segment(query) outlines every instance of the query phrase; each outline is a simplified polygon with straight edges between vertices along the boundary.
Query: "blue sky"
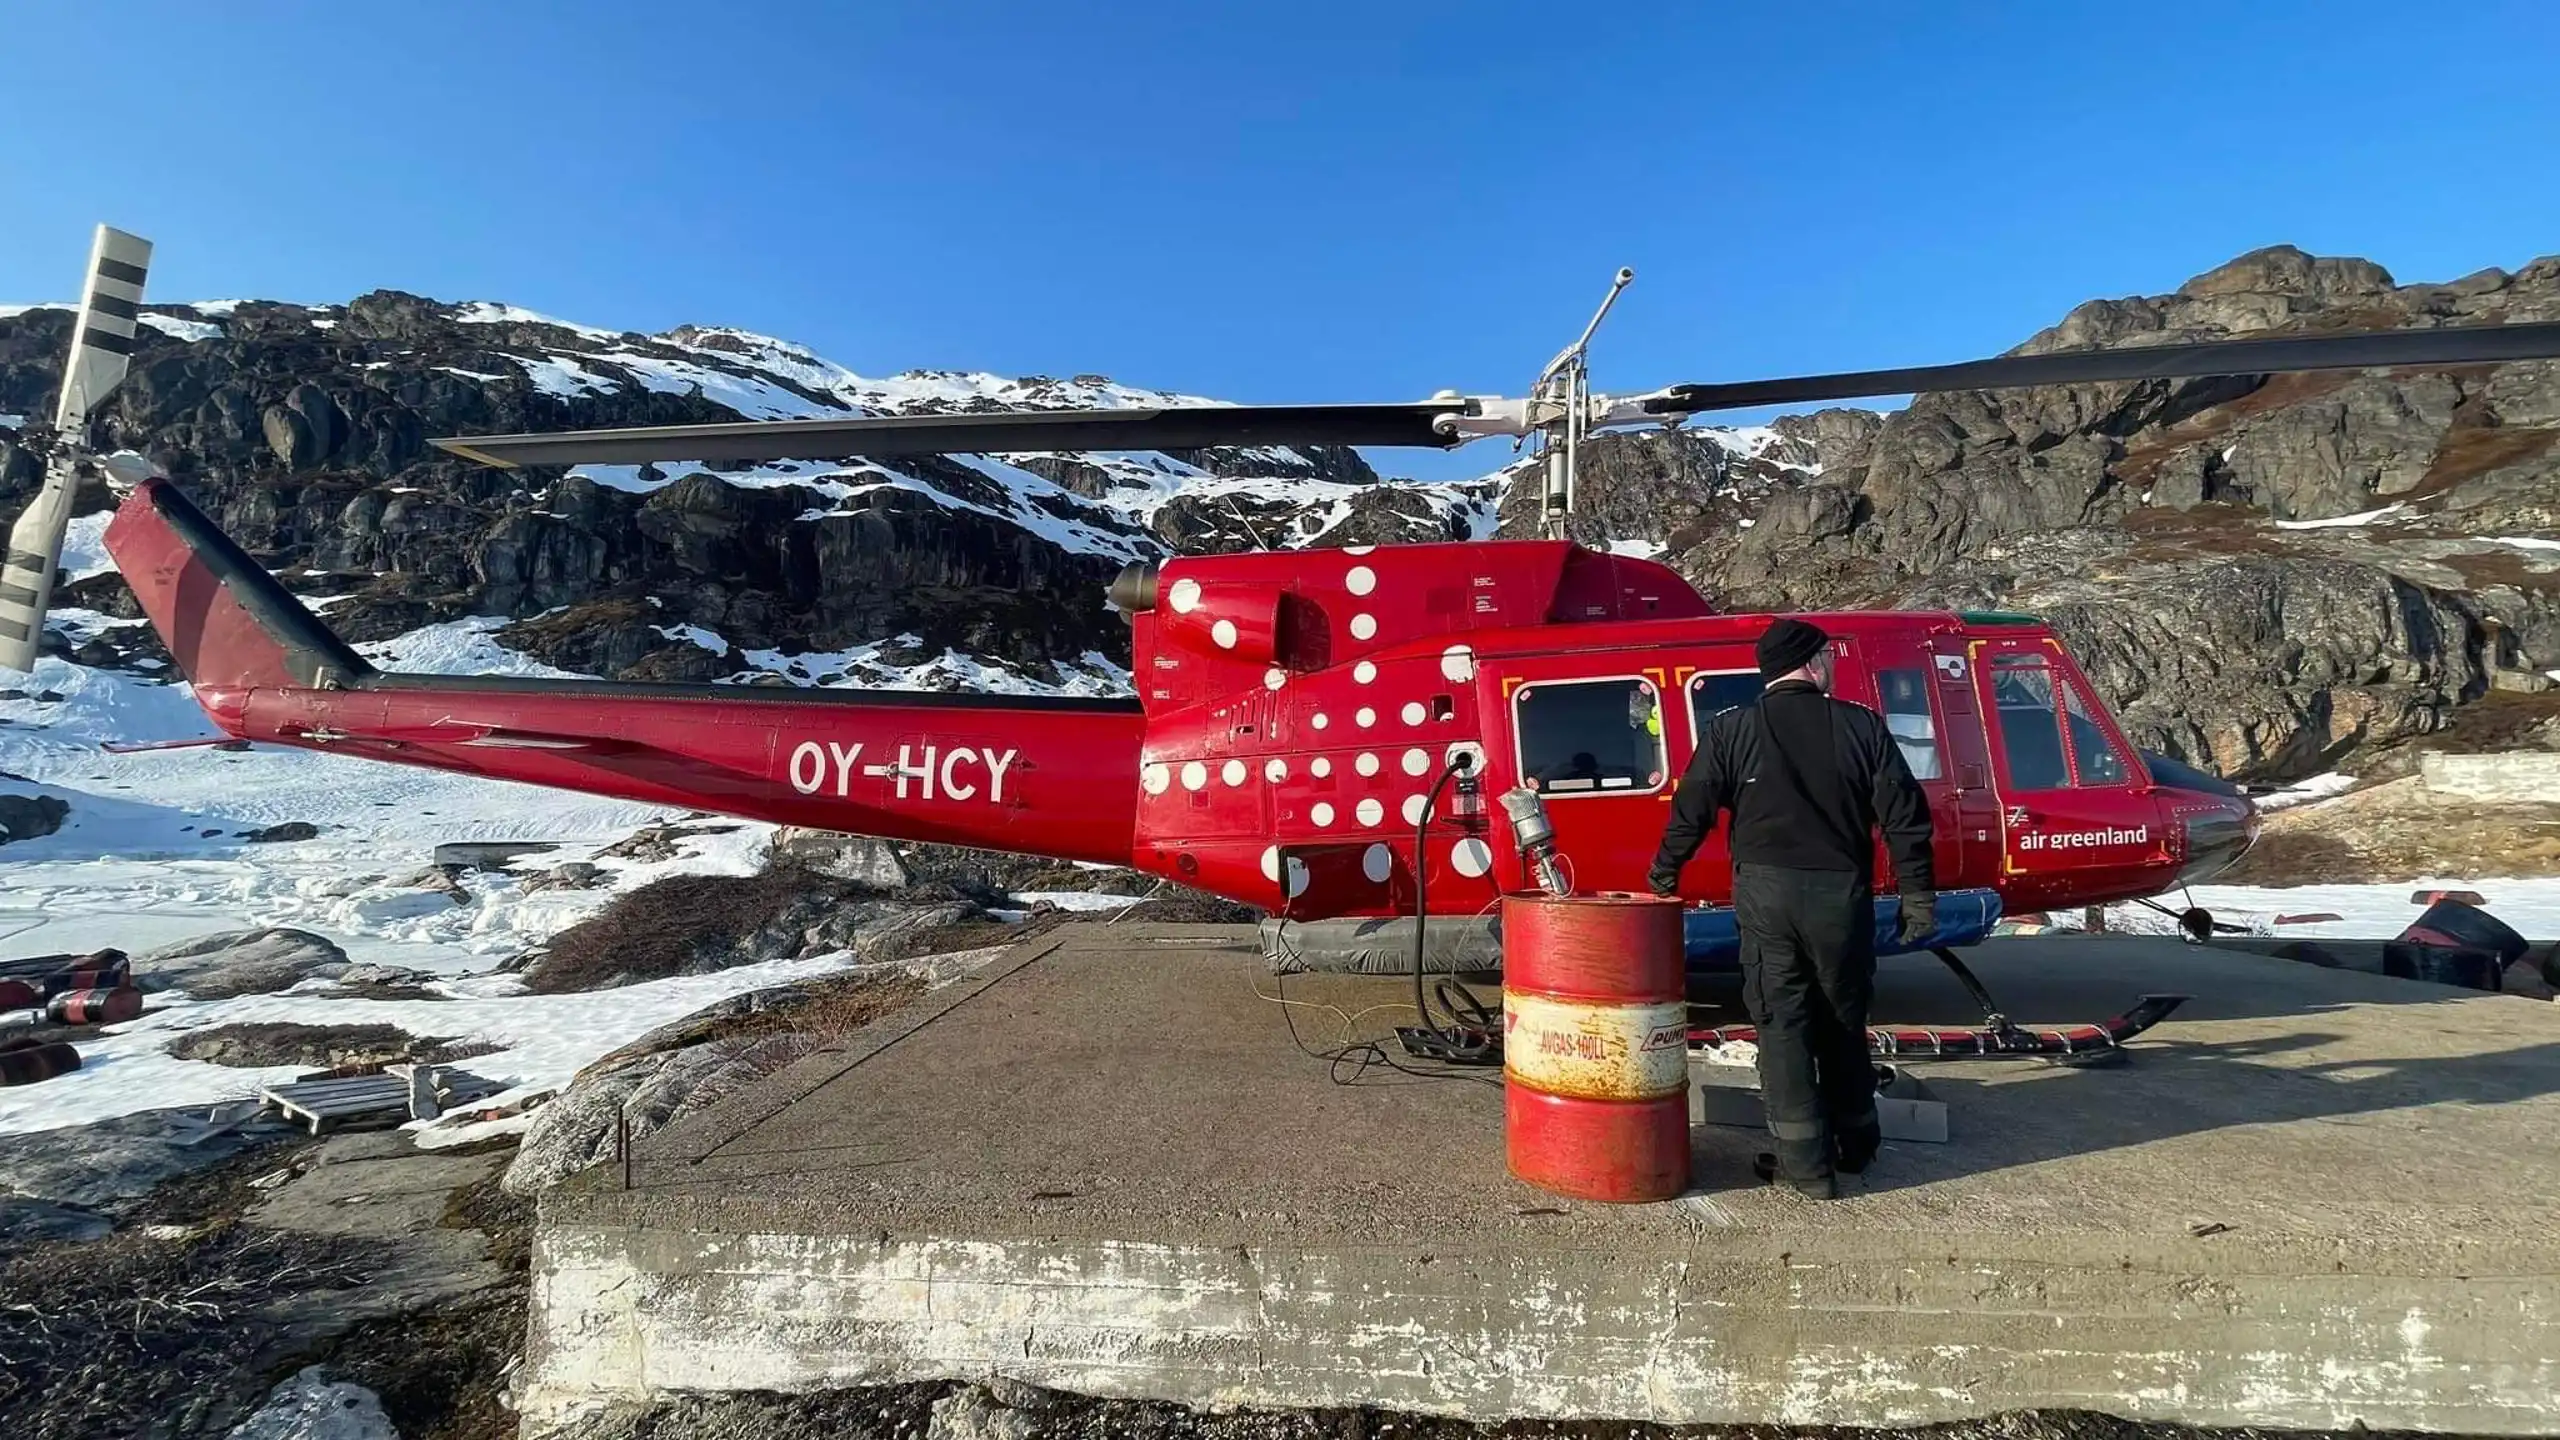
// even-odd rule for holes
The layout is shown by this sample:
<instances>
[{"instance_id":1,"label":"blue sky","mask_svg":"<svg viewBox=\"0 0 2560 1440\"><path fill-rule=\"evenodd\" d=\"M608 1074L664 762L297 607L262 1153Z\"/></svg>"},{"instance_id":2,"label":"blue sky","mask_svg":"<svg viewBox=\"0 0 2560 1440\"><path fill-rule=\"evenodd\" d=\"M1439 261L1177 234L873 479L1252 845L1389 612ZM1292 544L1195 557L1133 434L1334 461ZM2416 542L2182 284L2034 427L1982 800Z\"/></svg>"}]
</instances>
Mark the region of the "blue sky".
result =
<instances>
[{"instance_id":1,"label":"blue sky","mask_svg":"<svg viewBox=\"0 0 2560 1440\"><path fill-rule=\"evenodd\" d=\"M1595 355L1601 389L1961 359L2002 351L2086 297L2162 291L2242 250L2277 242L2377 259L2403 280L2443 278L2560 251L2560 30L2543 4L1584 5L926 3L135 3L11 0L0 15L9 68L0 117L0 299L56 298L74 290L90 224L104 218L158 242L152 296L340 300L376 286L510 302L585 322L651 331L694 320L782 334L873 374L923 366L1114 377L1244 401L1407 399L1444 387L1515 394L1582 322L1618 264L1639 272ZM1504 458L1485 443L1407 473L1472 473Z\"/></svg>"}]
</instances>

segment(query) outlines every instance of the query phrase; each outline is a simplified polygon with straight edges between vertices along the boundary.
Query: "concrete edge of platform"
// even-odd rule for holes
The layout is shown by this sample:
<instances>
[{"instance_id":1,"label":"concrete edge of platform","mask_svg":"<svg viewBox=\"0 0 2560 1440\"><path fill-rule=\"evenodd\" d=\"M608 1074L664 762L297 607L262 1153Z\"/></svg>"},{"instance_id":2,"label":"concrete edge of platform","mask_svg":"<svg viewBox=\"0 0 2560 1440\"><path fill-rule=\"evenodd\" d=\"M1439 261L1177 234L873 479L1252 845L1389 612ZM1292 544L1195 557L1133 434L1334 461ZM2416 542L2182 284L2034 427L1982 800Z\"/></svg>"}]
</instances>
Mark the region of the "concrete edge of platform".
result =
<instances>
[{"instance_id":1,"label":"concrete edge of platform","mask_svg":"<svg viewBox=\"0 0 2560 1440\"><path fill-rule=\"evenodd\" d=\"M2095 1247L2057 1247L2038 1260L1903 1254L1814 1260L1765 1244L1720 1251L1711 1235L1674 1253L1333 1246L1322 1250L1084 1238L1004 1240L981 1236L749 1234L573 1224L544 1226L534 1256L533 1322L520 1398L530 1436L597 1409L677 1391L809 1389L1004 1376L1068 1391L1224 1408L1376 1407L1474 1419L1606 1418L1677 1423L1911 1425L2055 1406L2192 1424L2543 1434L2560 1369L2550 1276L2377 1275L2344 1267L2275 1272L2133 1265Z\"/></svg>"}]
</instances>

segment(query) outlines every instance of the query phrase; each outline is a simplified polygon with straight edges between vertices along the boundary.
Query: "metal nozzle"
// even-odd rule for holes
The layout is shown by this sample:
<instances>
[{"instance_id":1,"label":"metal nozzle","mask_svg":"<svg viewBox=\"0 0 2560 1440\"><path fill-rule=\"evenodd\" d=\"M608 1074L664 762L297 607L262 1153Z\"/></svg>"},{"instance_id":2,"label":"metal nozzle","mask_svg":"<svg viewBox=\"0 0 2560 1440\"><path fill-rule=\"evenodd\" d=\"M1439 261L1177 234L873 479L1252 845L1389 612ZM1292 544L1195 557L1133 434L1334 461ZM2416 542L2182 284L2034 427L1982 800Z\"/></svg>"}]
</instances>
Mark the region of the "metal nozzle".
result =
<instances>
[{"instance_id":1,"label":"metal nozzle","mask_svg":"<svg viewBox=\"0 0 2560 1440\"><path fill-rule=\"evenodd\" d=\"M1510 820L1516 841L1524 857L1536 872L1541 885L1549 894L1561 897L1571 895L1571 885L1562 872L1554 846L1555 832L1537 793L1522 786L1503 793L1499 800Z\"/></svg>"}]
</instances>

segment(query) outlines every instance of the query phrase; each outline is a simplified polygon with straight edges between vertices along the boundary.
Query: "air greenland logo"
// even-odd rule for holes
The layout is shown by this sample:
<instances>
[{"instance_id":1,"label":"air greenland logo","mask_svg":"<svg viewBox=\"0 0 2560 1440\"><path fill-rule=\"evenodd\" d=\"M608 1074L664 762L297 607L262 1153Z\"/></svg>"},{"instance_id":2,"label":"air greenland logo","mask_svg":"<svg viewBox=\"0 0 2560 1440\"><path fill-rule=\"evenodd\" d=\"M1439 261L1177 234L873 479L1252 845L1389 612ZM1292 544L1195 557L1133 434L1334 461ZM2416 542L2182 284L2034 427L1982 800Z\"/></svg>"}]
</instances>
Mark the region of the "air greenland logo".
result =
<instances>
[{"instance_id":1,"label":"air greenland logo","mask_svg":"<svg viewBox=\"0 0 2560 1440\"><path fill-rule=\"evenodd\" d=\"M2147 825L2128 828L2109 827L2072 831L2029 832L2016 837L2019 850L2045 851L2145 844L2150 838Z\"/></svg>"}]
</instances>

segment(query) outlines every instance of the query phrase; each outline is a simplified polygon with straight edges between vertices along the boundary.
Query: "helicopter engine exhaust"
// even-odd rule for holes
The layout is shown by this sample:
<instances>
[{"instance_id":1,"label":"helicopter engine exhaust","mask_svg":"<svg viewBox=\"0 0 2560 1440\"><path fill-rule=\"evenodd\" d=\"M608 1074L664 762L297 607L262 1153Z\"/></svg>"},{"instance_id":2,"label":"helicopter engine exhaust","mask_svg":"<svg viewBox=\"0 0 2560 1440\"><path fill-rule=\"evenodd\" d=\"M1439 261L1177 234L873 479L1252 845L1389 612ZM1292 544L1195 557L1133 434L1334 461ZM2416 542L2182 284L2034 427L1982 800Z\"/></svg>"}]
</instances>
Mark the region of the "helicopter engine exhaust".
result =
<instances>
[{"instance_id":1,"label":"helicopter engine exhaust","mask_svg":"<svg viewBox=\"0 0 2560 1440\"><path fill-rule=\"evenodd\" d=\"M1133 561L1124 567L1106 590L1107 602L1126 616L1152 611L1156 606L1159 570L1157 563L1147 561Z\"/></svg>"}]
</instances>

